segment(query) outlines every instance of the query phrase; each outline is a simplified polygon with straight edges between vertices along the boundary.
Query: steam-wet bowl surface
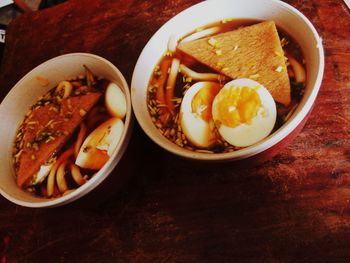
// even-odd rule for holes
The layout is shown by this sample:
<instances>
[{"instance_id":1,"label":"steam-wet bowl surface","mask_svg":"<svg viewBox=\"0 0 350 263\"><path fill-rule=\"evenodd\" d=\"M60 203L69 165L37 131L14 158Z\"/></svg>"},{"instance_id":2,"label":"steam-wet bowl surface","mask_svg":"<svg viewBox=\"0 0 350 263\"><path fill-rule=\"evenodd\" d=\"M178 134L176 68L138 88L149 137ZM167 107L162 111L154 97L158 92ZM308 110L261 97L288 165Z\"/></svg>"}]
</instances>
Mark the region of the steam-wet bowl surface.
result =
<instances>
[{"instance_id":1,"label":"steam-wet bowl surface","mask_svg":"<svg viewBox=\"0 0 350 263\"><path fill-rule=\"evenodd\" d=\"M84 196L101 184L118 164L126 149L130 138L132 127L131 100L128 85L120 71L110 62L99 56L87 53L72 53L53 58L41 64L25 75L9 92L0 105L0 117L2 121L0 125L0 147L2 151L0 158L0 192L6 198L16 204L29 207L52 207L67 204ZM76 78L87 74L86 68L90 70L96 78L102 78L111 83L101 95L100 101L105 101L107 110L110 114L110 119L101 124L95 131L90 133L90 140L86 138L84 144L93 144L97 139L106 141L109 145L113 144L113 148L101 149L106 146L101 145L100 153L105 149L110 157L106 159L89 179L81 178L81 185L72 190L53 197L41 197L22 189L17 185L13 160L13 153L15 137L18 129L29 109L37 102L39 98L58 85L61 81ZM81 155L79 161L89 168L94 163L86 157L86 151L81 154L77 151L77 156ZM115 106L114 102L110 97L122 98L124 102ZM108 136L102 137L108 127L112 129ZM117 134L119 139L117 145L111 137ZM78 165L75 165L71 172L76 174ZM79 111L82 116L90 112ZM94 160L102 160L94 156ZM67 166L73 167L69 162ZM66 90L65 85L62 89Z\"/></svg>"},{"instance_id":2,"label":"steam-wet bowl surface","mask_svg":"<svg viewBox=\"0 0 350 263\"><path fill-rule=\"evenodd\" d=\"M323 78L324 62L324 56L322 42L317 32L309 20L300 12L284 2L275 0L246 0L242 1L221 0L217 1L205 1L191 7L172 18L157 31L144 48L138 60L132 77L131 90L132 104L137 121L148 136L161 147L174 154L190 159L206 161L230 161L246 159L267 159L275 154L298 134L307 120L316 98ZM305 70L307 75L303 96L287 121L267 137L254 144L232 152L216 153L208 153L190 150L180 147L163 136L154 123L148 109L147 96L150 79L163 54L173 48L171 39L175 37L182 37L197 29L218 22L233 19L251 19L259 21L274 21L277 27L285 32L299 44L305 60ZM210 45L215 46L213 41Z\"/></svg>"}]
</instances>

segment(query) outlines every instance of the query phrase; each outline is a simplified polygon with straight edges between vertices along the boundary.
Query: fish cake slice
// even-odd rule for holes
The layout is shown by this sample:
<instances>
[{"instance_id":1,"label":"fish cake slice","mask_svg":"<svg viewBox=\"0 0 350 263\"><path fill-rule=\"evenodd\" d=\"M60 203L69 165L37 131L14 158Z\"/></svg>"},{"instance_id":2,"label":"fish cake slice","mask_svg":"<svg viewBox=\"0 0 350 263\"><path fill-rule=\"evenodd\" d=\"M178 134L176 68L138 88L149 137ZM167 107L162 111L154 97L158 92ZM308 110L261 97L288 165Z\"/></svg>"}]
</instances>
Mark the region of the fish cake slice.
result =
<instances>
[{"instance_id":1,"label":"fish cake slice","mask_svg":"<svg viewBox=\"0 0 350 263\"><path fill-rule=\"evenodd\" d=\"M260 83L266 87L276 101L286 106L290 105L291 99L291 91L289 77L286 68L286 61L280 41L275 23L272 21L266 21L209 37L187 42L180 42L177 49L190 56L199 62L226 76L233 79L242 78L250 78Z\"/></svg>"}]
</instances>

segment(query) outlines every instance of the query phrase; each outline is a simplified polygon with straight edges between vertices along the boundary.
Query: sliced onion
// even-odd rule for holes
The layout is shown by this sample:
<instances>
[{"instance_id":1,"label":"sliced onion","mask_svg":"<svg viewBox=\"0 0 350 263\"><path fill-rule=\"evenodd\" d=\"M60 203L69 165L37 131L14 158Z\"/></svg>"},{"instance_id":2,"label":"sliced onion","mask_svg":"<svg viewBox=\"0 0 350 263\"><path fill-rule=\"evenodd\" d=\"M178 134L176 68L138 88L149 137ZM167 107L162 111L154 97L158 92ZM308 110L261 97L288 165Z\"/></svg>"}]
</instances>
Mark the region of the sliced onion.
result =
<instances>
[{"instance_id":1,"label":"sliced onion","mask_svg":"<svg viewBox=\"0 0 350 263\"><path fill-rule=\"evenodd\" d=\"M73 148L71 148L69 149L63 153L53 165L51 169L49 176L48 174L47 187L47 196L50 197L53 195L54 191L55 181L57 169L59 168L60 164L69 158L73 153Z\"/></svg>"},{"instance_id":2,"label":"sliced onion","mask_svg":"<svg viewBox=\"0 0 350 263\"><path fill-rule=\"evenodd\" d=\"M47 187L47 196L50 197L53 195L54 191L55 180L56 172L58 167L58 163L56 162L53 166L51 170L49 176L48 174Z\"/></svg>"},{"instance_id":3,"label":"sliced onion","mask_svg":"<svg viewBox=\"0 0 350 263\"><path fill-rule=\"evenodd\" d=\"M182 39L181 42L187 42L195 40L212 35L219 32L220 31L220 27L216 26L214 27L208 28L194 33Z\"/></svg>"},{"instance_id":4,"label":"sliced onion","mask_svg":"<svg viewBox=\"0 0 350 263\"><path fill-rule=\"evenodd\" d=\"M168 42L168 51L172 53L175 52L177 45L177 36L175 35L171 35Z\"/></svg>"},{"instance_id":5,"label":"sliced onion","mask_svg":"<svg viewBox=\"0 0 350 263\"><path fill-rule=\"evenodd\" d=\"M70 167L72 176L75 182L79 185L83 185L86 181L86 179L81 175L80 168L76 165L72 163L71 162Z\"/></svg>"},{"instance_id":6,"label":"sliced onion","mask_svg":"<svg viewBox=\"0 0 350 263\"><path fill-rule=\"evenodd\" d=\"M72 92L73 88L72 84L68 81L61 81L58 85L56 89L56 93L60 94L59 93L63 90L63 94L62 99L69 97Z\"/></svg>"},{"instance_id":7,"label":"sliced onion","mask_svg":"<svg viewBox=\"0 0 350 263\"><path fill-rule=\"evenodd\" d=\"M65 169L67 164L66 160L59 165L59 166L57 170L56 179L56 181L59 191L62 193L66 192L68 190L68 186L65 177Z\"/></svg>"},{"instance_id":8,"label":"sliced onion","mask_svg":"<svg viewBox=\"0 0 350 263\"><path fill-rule=\"evenodd\" d=\"M81 146L86 136L87 129L85 124L83 123L81 123L80 128L75 145L74 146L74 154L75 158L76 158L79 152Z\"/></svg>"},{"instance_id":9,"label":"sliced onion","mask_svg":"<svg viewBox=\"0 0 350 263\"><path fill-rule=\"evenodd\" d=\"M172 100L174 96L174 92L176 80L179 71L180 61L180 60L176 58L174 58L171 65L169 76L167 81L166 90L166 102L171 112L173 112L174 109L174 105Z\"/></svg>"},{"instance_id":10,"label":"sliced onion","mask_svg":"<svg viewBox=\"0 0 350 263\"><path fill-rule=\"evenodd\" d=\"M194 71L182 64L181 64L179 68L179 71L188 77L192 78L193 80L200 81L222 81L226 79L226 77L222 75L213 73L199 73L195 71Z\"/></svg>"},{"instance_id":11,"label":"sliced onion","mask_svg":"<svg viewBox=\"0 0 350 263\"><path fill-rule=\"evenodd\" d=\"M304 67L293 57L289 55L288 54L288 58L289 64L290 64L292 68L294 73L295 81L298 83L304 83L306 80L306 73Z\"/></svg>"}]
</instances>

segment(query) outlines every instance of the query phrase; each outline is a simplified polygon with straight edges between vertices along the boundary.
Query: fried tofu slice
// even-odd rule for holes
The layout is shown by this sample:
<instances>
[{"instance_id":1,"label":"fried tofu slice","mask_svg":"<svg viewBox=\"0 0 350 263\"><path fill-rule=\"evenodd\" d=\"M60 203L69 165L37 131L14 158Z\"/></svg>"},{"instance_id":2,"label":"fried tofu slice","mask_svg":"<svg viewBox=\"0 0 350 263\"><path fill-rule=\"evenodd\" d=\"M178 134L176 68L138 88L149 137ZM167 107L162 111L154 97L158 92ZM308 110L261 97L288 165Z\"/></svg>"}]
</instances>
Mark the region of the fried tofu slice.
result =
<instances>
[{"instance_id":1,"label":"fried tofu slice","mask_svg":"<svg viewBox=\"0 0 350 263\"><path fill-rule=\"evenodd\" d=\"M250 78L257 81L266 87L276 101L286 106L290 105L291 99L291 92L290 83L286 67L286 61L274 21L266 21L254 25L243 27L238 29L213 36L187 42L180 42L177 49L190 56L199 62L228 77L233 79L242 78Z\"/></svg>"},{"instance_id":2,"label":"fried tofu slice","mask_svg":"<svg viewBox=\"0 0 350 263\"><path fill-rule=\"evenodd\" d=\"M21 187L27 184L30 180L39 170L41 165L43 165L56 153L61 149L71 136L77 127L82 121L85 115L98 101L102 94L99 92L91 92L86 94L67 98L62 100L60 105L56 105L50 104L34 109L23 125L23 141L24 145L20 157L18 166L16 170L17 180L17 185Z\"/></svg>"}]
</instances>

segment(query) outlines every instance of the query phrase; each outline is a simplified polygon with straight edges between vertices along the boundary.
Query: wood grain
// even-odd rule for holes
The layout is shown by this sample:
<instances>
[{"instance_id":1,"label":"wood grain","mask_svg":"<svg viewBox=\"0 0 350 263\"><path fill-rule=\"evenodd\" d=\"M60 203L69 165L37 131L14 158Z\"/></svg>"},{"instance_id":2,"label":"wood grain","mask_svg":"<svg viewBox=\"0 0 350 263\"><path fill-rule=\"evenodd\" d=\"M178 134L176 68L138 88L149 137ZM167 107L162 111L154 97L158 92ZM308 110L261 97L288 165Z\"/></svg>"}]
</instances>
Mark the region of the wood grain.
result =
<instances>
[{"instance_id":1,"label":"wood grain","mask_svg":"<svg viewBox=\"0 0 350 263\"><path fill-rule=\"evenodd\" d=\"M131 144L123 161L123 175L129 179L125 184L110 185L109 197L97 196L92 203L81 203L56 209L31 209L15 206L3 198L0 199L0 252L2 262L227 262L348 262L350 255L350 35L350 12L341 0L288 0L287 2L297 8L309 18L323 38L326 58L326 66L322 86L313 111L304 129L292 143L271 160L256 167L239 167L234 163L209 165L187 161L165 152L149 140L136 124ZM72 0L53 8L21 16L12 23L8 29L7 41L0 79L0 94L2 98L21 77L35 66L52 57L69 52L92 52L107 58L123 72L130 84L133 68L142 49L149 39L163 23L179 12L198 1L186 0L163 1L137 0L114 1L92 0Z\"/></svg>"}]
</instances>

